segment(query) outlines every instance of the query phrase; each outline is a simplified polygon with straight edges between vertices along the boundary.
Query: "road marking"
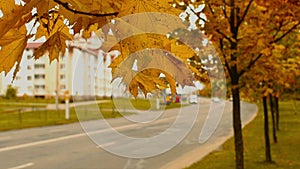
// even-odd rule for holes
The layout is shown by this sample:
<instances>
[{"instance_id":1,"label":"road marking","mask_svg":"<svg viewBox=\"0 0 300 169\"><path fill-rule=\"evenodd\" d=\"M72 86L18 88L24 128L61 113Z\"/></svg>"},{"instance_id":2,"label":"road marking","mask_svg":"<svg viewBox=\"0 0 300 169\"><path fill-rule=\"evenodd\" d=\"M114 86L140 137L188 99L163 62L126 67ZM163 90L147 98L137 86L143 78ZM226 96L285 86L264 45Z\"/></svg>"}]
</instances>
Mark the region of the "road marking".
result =
<instances>
[{"instance_id":1,"label":"road marking","mask_svg":"<svg viewBox=\"0 0 300 169\"><path fill-rule=\"evenodd\" d=\"M69 139L75 138L92 134L100 133L104 132L109 131L112 129L110 128L106 128L108 129L103 129L101 130L84 133L77 134L66 136L64 136L56 138L45 140L28 143L12 146L8 147L0 148L0 153L2 152L9 151L17 149L30 147L40 145L54 142L61 141ZM139 124L129 124L131 125L126 125L113 128L113 130L120 130L129 128L133 128L139 126ZM175 118L177 117L168 117L170 118L165 118L157 121L153 123L150 124L153 125L153 124L165 121L167 121L170 119Z\"/></svg>"},{"instance_id":2,"label":"road marking","mask_svg":"<svg viewBox=\"0 0 300 169\"><path fill-rule=\"evenodd\" d=\"M65 129L59 128L57 129L53 129L48 132L65 132L67 130Z\"/></svg>"},{"instance_id":3,"label":"road marking","mask_svg":"<svg viewBox=\"0 0 300 169\"><path fill-rule=\"evenodd\" d=\"M115 144L115 142L107 142L109 143L102 144L97 146L96 148L101 148L109 146Z\"/></svg>"},{"instance_id":4,"label":"road marking","mask_svg":"<svg viewBox=\"0 0 300 169\"><path fill-rule=\"evenodd\" d=\"M20 165L15 167L9 168L7 169L21 169L29 167L34 165L34 163L28 163L26 164Z\"/></svg>"},{"instance_id":5,"label":"road marking","mask_svg":"<svg viewBox=\"0 0 300 169\"><path fill-rule=\"evenodd\" d=\"M12 138L11 136L2 136L4 137L0 137L0 141L3 141L8 140Z\"/></svg>"},{"instance_id":6,"label":"road marking","mask_svg":"<svg viewBox=\"0 0 300 169\"><path fill-rule=\"evenodd\" d=\"M61 137L47 140L32 142L33 143L28 143L14 146L6 147L0 149L0 152L8 151L17 149L29 147L43 144L59 141L68 139L73 138L74 138L86 135L86 133L79 133L81 134L77 134L66 136Z\"/></svg>"}]
</instances>

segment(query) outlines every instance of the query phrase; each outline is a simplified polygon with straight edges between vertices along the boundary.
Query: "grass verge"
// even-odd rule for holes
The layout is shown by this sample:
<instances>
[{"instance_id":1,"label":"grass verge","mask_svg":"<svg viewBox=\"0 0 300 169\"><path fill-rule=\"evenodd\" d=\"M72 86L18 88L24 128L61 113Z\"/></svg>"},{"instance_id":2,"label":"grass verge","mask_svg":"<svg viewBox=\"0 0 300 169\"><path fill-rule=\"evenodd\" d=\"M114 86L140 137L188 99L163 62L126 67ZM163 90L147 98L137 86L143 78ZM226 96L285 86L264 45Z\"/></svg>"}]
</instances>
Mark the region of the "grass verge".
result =
<instances>
[{"instance_id":1,"label":"grass verge","mask_svg":"<svg viewBox=\"0 0 300 169\"><path fill-rule=\"evenodd\" d=\"M300 136L299 138L300 130L300 107L295 107L291 104L295 104L291 101L287 102L280 102L280 131L276 134L278 134L278 143L273 143L271 138L272 145L271 143L272 149L271 148L272 158L275 163L269 164L265 163L265 155L264 142L263 115L261 105L257 117L248 125L244 128L243 133L244 137L245 159L245 169L300 169ZM233 139L229 139L228 141L224 143L221 150L213 152L202 160L187 168L189 169L231 169L235 168L235 164L234 157L235 156ZM270 132L270 138L271 136L271 130Z\"/></svg>"},{"instance_id":2,"label":"grass verge","mask_svg":"<svg viewBox=\"0 0 300 169\"><path fill-rule=\"evenodd\" d=\"M36 127L66 124L73 123L78 121L77 115L74 108L70 108L70 119L66 120L65 117L65 110L58 110L60 111L52 110L45 110L47 109L42 110L23 112L16 111L8 113L1 113L0 116L0 131L4 131L9 130ZM84 112L85 114L81 115L81 120L93 120L102 118L101 116L100 118L98 111L87 108ZM120 113L107 110L105 111L101 111L103 118L117 118L122 116ZM124 115L134 114L133 113L127 112L124 114L123 112L123 116Z\"/></svg>"},{"instance_id":3,"label":"grass verge","mask_svg":"<svg viewBox=\"0 0 300 169\"><path fill-rule=\"evenodd\" d=\"M117 98L113 100L106 100L108 101L104 103L100 103L99 106L102 109L110 109L115 108L132 110L156 110L156 99L139 99L141 98L133 99L129 99L131 100L124 98ZM179 108L183 106L185 106L188 104L175 103L171 103L173 104L165 105L161 105L160 103L160 109L166 109Z\"/></svg>"},{"instance_id":4,"label":"grass verge","mask_svg":"<svg viewBox=\"0 0 300 169\"><path fill-rule=\"evenodd\" d=\"M122 99L117 100L107 100L107 102L98 104L102 114L100 117L99 109L89 105L75 107L70 109L70 119L66 120L65 117L65 110L58 110L60 111L52 110L46 110L45 106L35 106L31 107L29 102L27 102L21 105L5 105L0 107L0 131L4 131L9 130L45 126L66 124L71 123L78 122L78 115L80 116L80 120L92 120L104 118L117 118L126 115L134 114L134 109L141 110L152 110L156 109L156 100L136 99L130 99L132 100ZM168 109L181 107L181 104L176 103L165 106L161 106L162 109ZM120 113L116 111L116 106L114 102L118 102L117 106L122 112ZM132 104L128 104L128 100L130 103Z\"/></svg>"}]
</instances>

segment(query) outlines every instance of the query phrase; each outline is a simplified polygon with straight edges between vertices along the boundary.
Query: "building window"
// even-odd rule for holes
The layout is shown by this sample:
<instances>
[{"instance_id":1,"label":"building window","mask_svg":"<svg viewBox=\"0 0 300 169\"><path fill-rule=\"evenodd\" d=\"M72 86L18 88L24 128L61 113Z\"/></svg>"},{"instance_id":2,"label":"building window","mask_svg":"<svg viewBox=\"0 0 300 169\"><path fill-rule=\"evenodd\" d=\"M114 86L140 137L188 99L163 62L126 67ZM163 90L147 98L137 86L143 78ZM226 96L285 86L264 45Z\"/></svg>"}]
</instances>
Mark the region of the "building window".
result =
<instances>
[{"instance_id":1,"label":"building window","mask_svg":"<svg viewBox=\"0 0 300 169\"><path fill-rule=\"evenodd\" d=\"M27 76L27 80L29 81L33 79L32 78L31 76Z\"/></svg>"},{"instance_id":2,"label":"building window","mask_svg":"<svg viewBox=\"0 0 300 169\"><path fill-rule=\"evenodd\" d=\"M34 88L37 89L45 89L45 85L34 85Z\"/></svg>"},{"instance_id":3,"label":"building window","mask_svg":"<svg viewBox=\"0 0 300 169\"><path fill-rule=\"evenodd\" d=\"M64 69L65 68L65 64L60 64L60 69Z\"/></svg>"},{"instance_id":4,"label":"building window","mask_svg":"<svg viewBox=\"0 0 300 169\"><path fill-rule=\"evenodd\" d=\"M18 76L17 75L16 80L20 80L21 78L22 77Z\"/></svg>"},{"instance_id":5,"label":"building window","mask_svg":"<svg viewBox=\"0 0 300 169\"><path fill-rule=\"evenodd\" d=\"M45 79L45 74L35 74L34 77L36 79Z\"/></svg>"},{"instance_id":6,"label":"building window","mask_svg":"<svg viewBox=\"0 0 300 169\"><path fill-rule=\"evenodd\" d=\"M60 77L61 80L66 78L65 74L61 74Z\"/></svg>"},{"instance_id":7,"label":"building window","mask_svg":"<svg viewBox=\"0 0 300 169\"><path fill-rule=\"evenodd\" d=\"M60 85L60 89L62 90L66 89L66 86L64 85Z\"/></svg>"},{"instance_id":8,"label":"building window","mask_svg":"<svg viewBox=\"0 0 300 169\"><path fill-rule=\"evenodd\" d=\"M32 59L32 55L27 55L27 59L29 60Z\"/></svg>"},{"instance_id":9,"label":"building window","mask_svg":"<svg viewBox=\"0 0 300 169\"><path fill-rule=\"evenodd\" d=\"M29 64L27 67L27 70L31 70L31 66Z\"/></svg>"},{"instance_id":10,"label":"building window","mask_svg":"<svg viewBox=\"0 0 300 169\"><path fill-rule=\"evenodd\" d=\"M43 68L44 69L45 68L45 64L35 64L34 67L35 69L39 69Z\"/></svg>"}]
</instances>

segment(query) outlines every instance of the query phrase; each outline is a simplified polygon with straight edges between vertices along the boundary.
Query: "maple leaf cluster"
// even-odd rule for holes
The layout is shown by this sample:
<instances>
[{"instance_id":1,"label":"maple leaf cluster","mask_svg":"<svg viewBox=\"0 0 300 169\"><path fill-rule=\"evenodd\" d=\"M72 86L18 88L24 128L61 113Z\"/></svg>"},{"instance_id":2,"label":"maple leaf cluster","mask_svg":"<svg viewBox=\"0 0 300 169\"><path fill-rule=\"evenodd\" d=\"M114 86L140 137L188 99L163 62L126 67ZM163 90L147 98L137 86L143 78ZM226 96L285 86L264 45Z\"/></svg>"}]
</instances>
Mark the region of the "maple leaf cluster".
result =
<instances>
[{"instance_id":1,"label":"maple leaf cluster","mask_svg":"<svg viewBox=\"0 0 300 169\"><path fill-rule=\"evenodd\" d=\"M1 0L0 9L3 15L0 19L0 71L7 73L15 66L14 78L18 71L23 52L30 38L37 40L41 38L45 38L45 42L34 51L34 59L38 59L45 54L49 55L50 62L60 57L68 46L67 42L72 40L75 34L79 34L86 39L90 38L93 31L100 37L105 39L109 38L107 33L113 28L102 27L115 19L132 14L147 12L159 12L177 15L182 11L172 7L175 1L169 0L113 0L52 0L24 0L17 4L12 0ZM118 41L114 47L108 50L119 50L122 54L114 60L110 67L112 68L113 78L121 77L126 85L128 90L136 97L139 88L145 95L149 92L153 92L163 88L170 87L173 94L176 94L176 84L187 85L193 85L193 81L197 79L207 80L206 74L201 70L201 66L196 67L186 61L191 58L197 55L191 48L179 43L179 40L166 38L160 35L150 34L142 34ZM146 53L145 48L154 48L163 49L154 54ZM138 72L131 69L134 61L139 63ZM140 51L142 51L131 58L129 55ZM33 24L32 29L25 26L29 23ZM148 22L142 26L152 26ZM165 77L161 78L162 73ZM149 59L147 63L147 54ZM166 22L165 24L171 24Z\"/></svg>"}]
</instances>

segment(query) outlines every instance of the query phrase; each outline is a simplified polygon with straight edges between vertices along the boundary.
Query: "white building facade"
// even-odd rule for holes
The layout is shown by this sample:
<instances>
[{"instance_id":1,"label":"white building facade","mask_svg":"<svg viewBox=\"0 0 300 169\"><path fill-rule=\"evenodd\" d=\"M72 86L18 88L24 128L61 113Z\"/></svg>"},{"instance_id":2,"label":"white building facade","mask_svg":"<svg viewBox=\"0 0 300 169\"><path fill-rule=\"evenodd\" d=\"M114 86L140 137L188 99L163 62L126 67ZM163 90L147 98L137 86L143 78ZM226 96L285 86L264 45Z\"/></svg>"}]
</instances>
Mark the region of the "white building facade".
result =
<instances>
[{"instance_id":1,"label":"white building facade","mask_svg":"<svg viewBox=\"0 0 300 169\"><path fill-rule=\"evenodd\" d=\"M94 96L101 97L122 96L124 92L124 88L120 87L114 90L111 82L112 78L111 71L108 67L112 60L116 57L115 53L106 54L99 50L90 49L85 46L76 46L71 49L67 49L65 54L59 58L59 63L55 60L50 63L48 56L46 55L36 60L33 57L34 50L42 44L40 43L28 43L25 51L24 51L20 66L20 69L14 81L12 81L13 69L5 76L3 71L0 76L0 95L5 95L7 87L10 84L17 89L17 95L20 96L25 96L23 95L38 97L54 97L58 91L59 96L64 96L65 91L69 91L72 96Z\"/></svg>"}]
</instances>

